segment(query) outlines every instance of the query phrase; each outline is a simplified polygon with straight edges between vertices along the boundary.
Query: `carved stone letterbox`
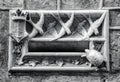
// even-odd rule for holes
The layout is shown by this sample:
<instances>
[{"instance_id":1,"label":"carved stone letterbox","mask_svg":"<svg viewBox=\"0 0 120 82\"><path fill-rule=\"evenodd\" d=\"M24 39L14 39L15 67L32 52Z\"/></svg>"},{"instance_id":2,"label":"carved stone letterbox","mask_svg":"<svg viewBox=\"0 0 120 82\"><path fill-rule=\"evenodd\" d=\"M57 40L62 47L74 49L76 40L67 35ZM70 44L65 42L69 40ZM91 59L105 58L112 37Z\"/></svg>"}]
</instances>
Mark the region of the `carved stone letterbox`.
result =
<instances>
[{"instance_id":1,"label":"carved stone letterbox","mask_svg":"<svg viewBox=\"0 0 120 82\"><path fill-rule=\"evenodd\" d=\"M109 14L107 10L70 10L72 11L66 10L51 11L31 10L21 10L17 9L19 10L11 10L9 15L10 15L9 40L9 60L8 64L9 66L9 71L94 71L103 70L110 71L109 56L109 23L108 16Z\"/></svg>"}]
</instances>

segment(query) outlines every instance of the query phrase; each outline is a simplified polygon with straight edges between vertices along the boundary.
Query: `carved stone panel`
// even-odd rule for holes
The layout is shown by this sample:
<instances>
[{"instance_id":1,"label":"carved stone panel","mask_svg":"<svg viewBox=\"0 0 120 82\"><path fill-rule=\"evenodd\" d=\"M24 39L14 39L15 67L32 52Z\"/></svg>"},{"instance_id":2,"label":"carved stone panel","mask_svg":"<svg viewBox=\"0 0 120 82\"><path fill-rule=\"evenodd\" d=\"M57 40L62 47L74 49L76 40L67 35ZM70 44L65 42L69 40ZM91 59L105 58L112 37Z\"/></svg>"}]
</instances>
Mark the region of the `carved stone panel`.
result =
<instances>
[{"instance_id":1,"label":"carved stone panel","mask_svg":"<svg viewBox=\"0 0 120 82\"><path fill-rule=\"evenodd\" d=\"M69 11L69 10L52 11L34 10L21 10L17 9L19 10L11 10L10 13L10 25L9 30L10 28L9 35L10 35L9 40L9 71L26 71L24 70L31 71L94 71L103 70L110 71L109 56L109 23L108 19L109 15L107 10L76 10Z\"/></svg>"}]
</instances>

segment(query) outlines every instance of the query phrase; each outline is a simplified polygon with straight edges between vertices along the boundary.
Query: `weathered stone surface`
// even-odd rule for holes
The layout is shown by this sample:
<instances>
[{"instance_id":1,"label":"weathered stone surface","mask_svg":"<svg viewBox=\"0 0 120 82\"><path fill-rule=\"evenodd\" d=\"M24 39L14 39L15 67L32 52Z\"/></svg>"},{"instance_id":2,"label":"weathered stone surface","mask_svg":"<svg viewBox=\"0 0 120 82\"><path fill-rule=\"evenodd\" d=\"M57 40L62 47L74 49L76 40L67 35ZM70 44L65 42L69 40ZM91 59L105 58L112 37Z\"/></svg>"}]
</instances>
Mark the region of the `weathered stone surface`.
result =
<instances>
[{"instance_id":1,"label":"weathered stone surface","mask_svg":"<svg viewBox=\"0 0 120 82\"><path fill-rule=\"evenodd\" d=\"M106 7L119 7L120 5L120 0L104 0L104 4L102 4Z\"/></svg>"},{"instance_id":2,"label":"weathered stone surface","mask_svg":"<svg viewBox=\"0 0 120 82\"><path fill-rule=\"evenodd\" d=\"M31 75L31 73L30 73L27 75L12 75L11 79L10 77L8 78L7 66L8 56L8 35L7 37L8 31L8 25L9 27L8 21L9 17L8 15L8 11L0 11L0 82L102 82L101 76L92 76L88 74L87 73L87 77L85 74L81 75L78 75L74 73L74 75L70 74L72 73L65 75L67 74L62 74L60 75L59 73L55 74L44 73L44 74L39 73L38 75ZM119 67L120 65L120 31L110 31L110 52L112 59L113 65L112 63L112 68L115 69ZM49 3L46 3L46 7L45 5L43 8L40 6L42 2L42 0L38 1L40 0L26 0L26 9L56 9L56 1L52 0L48 0L51 1L49 5ZM105 80L107 81L102 81L105 82L120 82L120 72L116 72L118 73L110 74L108 72L108 76L105 77ZM112 26L120 25L119 17L115 17L119 14L119 11L114 11L116 12L110 12L110 18L111 22L110 22ZM90 9L88 8L94 9L98 8L98 5L97 6L91 5L91 7L85 7L86 4L90 2L92 3L92 1L97 1L95 0L80 0L87 3L81 4L83 3L81 3L75 7L73 8L80 9ZM15 8L20 6L21 7L19 4L22 0L5 0L4 1L8 2L15 1L19 5L10 4L12 6L6 6L2 4L3 0L1 0L0 1L0 8L3 7L10 8L15 7ZM117 1L119 2L117 3L112 1L115 1L113 0L105 0L105 6L120 6L120 5L117 5L120 1L118 0L114 0ZM64 6L62 2L61 8L64 9L71 9L72 7L65 5ZM67 1L71 3L70 0ZM76 2L78 2L80 1L76 0ZM54 5L50 6L52 4ZM100 0L96 0L98 1ZM97 4L99 3L95 3ZM104 73L103 75L105 75ZM44 1L46 0L43 0ZM94 2L93 3L94 5Z\"/></svg>"},{"instance_id":3,"label":"weathered stone surface","mask_svg":"<svg viewBox=\"0 0 120 82\"><path fill-rule=\"evenodd\" d=\"M50 10L55 10L57 6L56 3L58 2L55 0L25 0L26 6L25 4L25 9L36 10L42 9L43 11L43 9L47 10L52 9Z\"/></svg>"},{"instance_id":4,"label":"weathered stone surface","mask_svg":"<svg viewBox=\"0 0 120 82\"><path fill-rule=\"evenodd\" d=\"M5 9L18 8L22 8L23 6L23 0L0 0L0 7L1 9Z\"/></svg>"},{"instance_id":5,"label":"weathered stone surface","mask_svg":"<svg viewBox=\"0 0 120 82\"><path fill-rule=\"evenodd\" d=\"M69 73L63 73L65 74L57 73L41 73L37 74L37 75L33 73L29 73L29 76L28 74L26 75L27 74L21 75L15 75L10 78L8 79L11 79L7 82L101 82L102 80L101 81L101 76L97 75L92 75L80 73L79 74L76 72L73 73L75 74L71 74L71 72Z\"/></svg>"},{"instance_id":6,"label":"weathered stone surface","mask_svg":"<svg viewBox=\"0 0 120 82\"><path fill-rule=\"evenodd\" d=\"M118 73L116 74L111 74L106 77L106 82L120 82L120 74Z\"/></svg>"},{"instance_id":7,"label":"weathered stone surface","mask_svg":"<svg viewBox=\"0 0 120 82\"><path fill-rule=\"evenodd\" d=\"M112 58L112 69L118 69L119 66L120 68L120 54L119 56L120 50L120 31L110 31L110 54Z\"/></svg>"},{"instance_id":8,"label":"weathered stone surface","mask_svg":"<svg viewBox=\"0 0 120 82\"><path fill-rule=\"evenodd\" d=\"M110 13L110 18L111 22L110 20L110 26L120 26L120 11L118 10L111 10Z\"/></svg>"},{"instance_id":9,"label":"weathered stone surface","mask_svg":"<svg viewBox=\"0 0 120 82\"><path fill-rule=\"evenodd\" d=\"M45 79L41 81L43 82L101 82L100 77L90 76L52 76Z\"/></svg>"},{"instance_id":10,"label":"weathered stone surface","mask_svg":"<svg viewBox=\"0 0 120 82\"><path fill-rule=\"evenodd\" d=\"M8 54L8 30L9 26L8 21L9 21L8 16L8 11L0 11L0 82L8 82L7 79L8 81L7 74L7 68Z\"/></svg>"},{"instance_id":11,"label":"weathered stone surface","mask_svg":"<svg viewBox=\"0 0 120 82\"><path fill-rule=\"evenodd\" d=\"M8 11L0 11L0 61L1 59L0 63L1 61L0 65L1 67L5 67L6 69L7 63L7 58L8 52L7 54L8 48L8 33L9 25L8 20L9 22L8 17Z\"/></svg>"},{"instance_id":12,"label":"weathered stone surface","mask_svg":"<svg viewBox=\"0 0 120 82\"><path fill-rule=\"evenodd\" d=\"M61 0L61 9L98 9L99 5L99 1L101 0Z\"/></svg>"}]
</instances>

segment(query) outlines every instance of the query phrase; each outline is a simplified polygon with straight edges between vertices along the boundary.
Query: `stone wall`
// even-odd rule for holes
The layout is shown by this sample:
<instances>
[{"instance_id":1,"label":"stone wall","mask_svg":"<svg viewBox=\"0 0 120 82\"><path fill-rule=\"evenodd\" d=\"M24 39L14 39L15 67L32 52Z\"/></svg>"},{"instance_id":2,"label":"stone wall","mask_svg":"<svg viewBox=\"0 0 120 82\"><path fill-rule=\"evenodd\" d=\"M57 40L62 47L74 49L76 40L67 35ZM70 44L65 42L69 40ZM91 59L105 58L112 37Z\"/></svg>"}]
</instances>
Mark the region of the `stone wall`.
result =
<instances>
[{"instance_id":1,"label":"stone wall","mask_svg":"<svg viewBox=\"0 0 120 82\"><path fill-rule=\"evenodd\" d=\"M120 10L110 10L110 28L111 26L110 33L110 54L111 58L112 68L114 71L111 73L103 73L105 72L97 73L87 73L69 72L70 73L62 72L43 72L35 73L37 72L23 73L15 73L9 76L8 71L7 73L8 67L7 63L8 61L8 40L9 22L9 10L11 9L18 8L34 10L54 10L59 9L59 7L64 10L65 9L98 9L102 7L109 8L118 8L120 5L120 0L61 0L59 4L58 1L59 0L0 0L0 82L119 82L120 80L120 74L119 70L120 64L120 54L119 56L120 50L120 29L119 29L115 27L120 25L119 21L120 17ZM103 1L103 4L100 3Z\"/></svg>"}]
</instances>

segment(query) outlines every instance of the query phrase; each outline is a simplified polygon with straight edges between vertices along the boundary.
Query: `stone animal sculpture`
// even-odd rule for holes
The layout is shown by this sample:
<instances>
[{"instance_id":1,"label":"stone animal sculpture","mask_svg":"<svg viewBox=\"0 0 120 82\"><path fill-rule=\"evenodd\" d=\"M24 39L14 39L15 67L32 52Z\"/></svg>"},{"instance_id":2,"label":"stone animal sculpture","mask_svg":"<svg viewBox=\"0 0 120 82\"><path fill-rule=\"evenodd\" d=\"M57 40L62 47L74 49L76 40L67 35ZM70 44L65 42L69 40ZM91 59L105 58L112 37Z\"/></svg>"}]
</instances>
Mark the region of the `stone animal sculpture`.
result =
<instances>
[{"instance_id":1,"label":"stone animal sculpture","mask_svg":"<svg viewBox=\"0 0 120 82\"><path fill-rule=\"evenodd\" d=\"M96 50L92 50L86 49L85 51L87 55L88 56L86 56L89 62L90 62L90 67L91 65L98 66L99 66L103 63L104 59L100 52L99 52Z\"/></svg>"},{"instance_id":2,"label":"stone animal sculpture","mask_svg":"<svg viewBox=\"0 0 120 82\"><path fill-rule=\"evenodd\" d=\"M92 41L91 43L92 49L85 49L86 54L86 58L87 58L89 62L89 66L93 65L96 66L100 66L103 62L104 60L105 62L104 57L101 53L101 52L98 51L94 49L94 46Z\"/></svg>"}]
</instances>

